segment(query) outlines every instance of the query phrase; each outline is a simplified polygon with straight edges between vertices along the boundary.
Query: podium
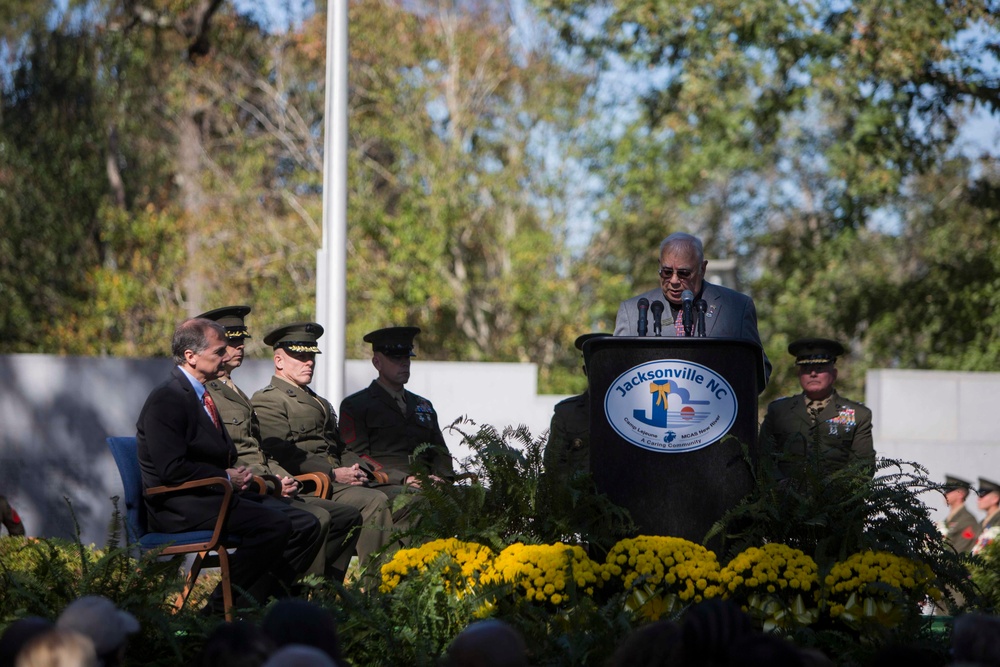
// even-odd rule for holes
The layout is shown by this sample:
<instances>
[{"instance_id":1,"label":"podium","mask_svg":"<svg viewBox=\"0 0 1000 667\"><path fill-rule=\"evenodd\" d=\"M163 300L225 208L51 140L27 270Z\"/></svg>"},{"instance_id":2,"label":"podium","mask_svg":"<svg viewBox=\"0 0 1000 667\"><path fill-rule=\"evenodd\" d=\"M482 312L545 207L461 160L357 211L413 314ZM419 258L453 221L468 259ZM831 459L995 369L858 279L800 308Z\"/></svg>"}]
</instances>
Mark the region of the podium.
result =
<instances>
[{"instance_id":1,"label":"podium","mask_svg":"<svg viewBox=\"0 0 1000 667\"><path fill-rule=\"evenodd\" d=\"M753 477L742 448L748 448L751 462L756 462L758 392L764 385L763 351L754 342L740 339L691 337L606 337L590 339L582 345L591 393L591 471L597 490L630 512L641 534L677 536L719 551L723 545L719 538L704 543L711 526L753 489Z\"/></svg>"}]
</instances>

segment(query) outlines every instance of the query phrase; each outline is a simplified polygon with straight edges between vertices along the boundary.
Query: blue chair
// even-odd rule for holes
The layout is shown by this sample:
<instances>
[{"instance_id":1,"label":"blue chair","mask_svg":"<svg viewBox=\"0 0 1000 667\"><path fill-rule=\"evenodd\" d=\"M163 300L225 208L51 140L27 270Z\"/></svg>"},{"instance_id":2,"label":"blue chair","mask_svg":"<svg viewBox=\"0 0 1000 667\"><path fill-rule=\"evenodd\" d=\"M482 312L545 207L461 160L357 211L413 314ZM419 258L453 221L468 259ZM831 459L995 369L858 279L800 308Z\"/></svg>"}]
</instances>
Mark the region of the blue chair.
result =
<instances>
[{"instance_id":1,"label":"blue chair","mask_svg":"<svg viewBox=\"0 0 1000 667\"><path fill-rule=\"evenodd\" d=\"M176 486L160 486L144 490L146 496L189 490L194 488L218 485L225 490L220 497L220 513L213 530L206 530L175 533L149 532L143 493L141 471L137 454L137 442L135 437L108 437L107 442L120 473L124 489L126 512L126 525L129 541L143 551L158 550L162 555L195 554L185 585L174 606L175 613L181 610L186 602L203 567L220 567L225 619L231 621L233 604L228 553L226 548L239 547L239 538L229 538L223 531L233 491L231 484L227 478L217 477L195 480Z\"/></svg>"}]
</instances>

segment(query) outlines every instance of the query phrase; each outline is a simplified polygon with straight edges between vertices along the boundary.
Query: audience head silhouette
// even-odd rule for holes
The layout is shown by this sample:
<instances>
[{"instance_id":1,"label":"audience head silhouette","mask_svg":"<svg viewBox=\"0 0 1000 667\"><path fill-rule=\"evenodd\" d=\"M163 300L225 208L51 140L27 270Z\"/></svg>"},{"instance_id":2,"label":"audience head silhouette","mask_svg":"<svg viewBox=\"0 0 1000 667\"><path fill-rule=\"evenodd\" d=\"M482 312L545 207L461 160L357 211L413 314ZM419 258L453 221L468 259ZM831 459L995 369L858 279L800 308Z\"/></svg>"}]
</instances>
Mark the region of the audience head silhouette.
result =
<instances>
[{"instance_id":1,"label":"audience head silhouette","mask_svg":"<svg viewBox=\"0 0 1000 667\"><path fill-rule=\"evenodd\" d=\"M491 619L472 623L452 641L442 662L447 667L527 667L528 663L526 645L520 633L510 625L500 620Z\"/></svg>"},{"instance_id":2,"label":"audience head silhouette","mask_svg":"<svg viewBox=\"0 0 1000 667\"><path fill-rule=\"evenodd\" d=\"M112 667L122 662L128 637L140 629L140 625L133 615L117 608L114 603L105 597L92 595L79 598L71 603L63 610L56 623L58 628L77 631L90 638L101 662L106 667Z\"/></svg>"},{"instance_id":3,"label":"audience head silhouette","mask_svg":"<svg viewBox=\"0 0 1000 667\"><path fill-rule=\"evenodd\" d=\"M315 647L323 651L334 661L343 661L335 620L330 611L305 600L290 598L276 602L268 612L262 622L262 630L277 647L295 644Z\"/></svg>"}]
</instances>

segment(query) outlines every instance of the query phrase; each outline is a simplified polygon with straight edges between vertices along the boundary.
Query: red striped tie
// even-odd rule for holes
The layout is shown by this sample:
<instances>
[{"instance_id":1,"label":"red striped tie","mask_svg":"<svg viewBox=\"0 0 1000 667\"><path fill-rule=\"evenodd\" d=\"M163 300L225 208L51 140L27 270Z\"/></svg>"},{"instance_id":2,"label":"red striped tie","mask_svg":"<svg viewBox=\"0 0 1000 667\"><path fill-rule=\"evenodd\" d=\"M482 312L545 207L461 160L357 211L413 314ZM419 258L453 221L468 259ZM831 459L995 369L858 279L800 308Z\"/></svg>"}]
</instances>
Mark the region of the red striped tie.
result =
<instances>
[{"instance_id":1,"label":"red striped tie","mask_svg":"<svg viewBox=\"0 0 1000 667\"><path fill-rule=\"evenodd\" d=\"M680 309L678 309L675 319L674 323L675 327L675 335L678 337L685 337L686 333L683 324L683 311Z\"/></svg>"},{"instance_id":2,"label":"red striped tie","mask_svg":"<svg viewBox=\"0 0 1000 667\"><path fill-rule=\"evenodd\" d=\"M203 402L216 428L221 431L221 420L214 401L208 392L206 391L203 396Z\"/></svg>"}]
</instances>

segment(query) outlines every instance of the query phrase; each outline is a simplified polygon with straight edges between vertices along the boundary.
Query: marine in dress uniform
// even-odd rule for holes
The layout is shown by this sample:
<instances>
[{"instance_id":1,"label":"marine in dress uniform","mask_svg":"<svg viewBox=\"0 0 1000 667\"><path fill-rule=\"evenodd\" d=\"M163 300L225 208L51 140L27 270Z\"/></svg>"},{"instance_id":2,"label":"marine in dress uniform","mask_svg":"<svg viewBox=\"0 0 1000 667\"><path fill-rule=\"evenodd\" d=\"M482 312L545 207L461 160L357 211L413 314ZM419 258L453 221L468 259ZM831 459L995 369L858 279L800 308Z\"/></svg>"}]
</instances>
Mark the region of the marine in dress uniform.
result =
<instances>
[{"instance_id":1,"label":"marine in dress uniform","mask_svg":"<svg viewBox=\"0 0 1000 667\"><path fill-rule=\"evenodd\" d=\"M259 421L260 448L290 473L321 472L331 477L331 500L358 508L365 523L357 543L358 558L364 568L372 556L380 553L384 558L394 541L394 521L388 496L373 485L386 481L365 462L345 449L340 437L336 414L327 400L319 396L309 388L316 354L320 353L317 342L324 332L322 326L314 322L299 322L275 328L264 337L264 343L274 348L275 373L270 384L254 393L250 400Z\"/></svg>"},{"instance_id":2,"label":"marine in dress uniform","mask_svg":"<svg viewBox=\"0 0 1000 667\"><path fill-rule=\"evenodd\" d=\"M942 489L949 509L949 515L940 525L942 534L946 542L959 554L972 552L982 531L979 521L975 517L964 505L971 487L971 483L955 476L947 475ZM938 615L953 615L955 611L965 606L966 600L963 593L952 586L947 586L948 591L954 599L954 606L945 599L938 600L933 606L933 614Z\"/></svg>"},{"instance_id":3,"label":"marine in dress uniform","mask_svg":"<svg viewBox=\"0 0 1000 667\"><path fill-rule=\"evenodd\" d=\"M844 347L836 341L818 338L796 340L788 346L789 353L795 357L803 393L775 400L769 404L759 434L762 454L776 456L779 471L785 478L803 478L809 471L823 476L857 461L867 463L874 475L875 452L873 447L871 410L860 403L844 398L835 391L834 384L837 376L836 359L845 353Z\"/></svg>"},{"instance_id":4,"label":"marine in dress uniform","mask_svg":"<svg viewBox=\"0 0 1000 667\"><path fill-rule=\"evenodd\" d=\"M970 553L977 539L981 532L981 526L973 514L966 508L965 503L971 487L971 483L955 476L946 475L946 480L943 490L950 512L944 522L944 536L946 541L958 553Z\"/></svg>"},{"instance_id":5,"label":"marine in dress uniform","mask_svg":"<svg viewBox=\"0 0 1000 667\"><path fill-rule=\"evenodd\" d=\"M362 339L373 346L373 364L378 371L378 377L368 387L345 398L341 405L341 430L345 446L355 456L364 457L388 476L388 483L396 485L420 485L416 473L425 473L438 480L449 481L455 479L452 459L439 426L437 415L429 400L404 389L410 375L410 360L413 355L413 340L420 330L416 327L390 327L371 332ZM416 453L425 444L430 445Z\"/></svg>"},{"instance_id":6,"label":"marine in dress uniform","mask_svg":"<svg viewBox=\"0 0 1000 667\"><path fill-rule=\"evenodd\" d=\"M564 479L577 472L590 472L590 397L589 388L583 393L563 400L555 405L550 424L549 434L543 456L543 462L546 473L558 479ZM582 351L583 344L591 338L611 335L602 333L590 333L579 336L575 341L575 347ZM585 366L583 370L586 375Z\"/></svg>"},{"instance_id":7,"label":"marine in dress uniform","mask_svg":"<svg viewBox=\"0 0 1000 667\"><path fill-rule=\"evenodd\" d=\"M980 477L978 489L978 508L986 513L981 523L983 531L993 528L1000 528L1000 483L999 483Z\"/></svg>"},{"instance_id":8,"label":"marine in dress uniform","mask_svg":"<svg viewBox=\"0 0 1000 667\"><path fill-rule=\"evenodd\" d=\"M0 495L0 521L7 529L10 536L24 536L26 533L24 525L20 517L4 496Z\"/></svg>"},{"instance_id":9,"label":"marine in dress uniform","mask_svg":"<svg viewBox=\"0 0 1000 667\"><path fill-rule=\"evenodd\" d=\"M332 577L342 582L355 548L362 519L359 509L329 499L298 494L299 485L288 472L266 454L260 446L260 433L258 420L249 398L233 381L232 372L242 365L245 339L252 337L244 321L251 306L241 305L220 308L204 313L200 317L215 321L225 327L230 360L224 363L224 370L217 379L206 382L206 388L213 398L222 422L232 439L237 451L238 463L250 469L254 475L275 477L281 487L281 500L314 515L320 523L324 548L319 551L306 573ZM274 480L268 479L269 492L276 492Z\"/></svg>"}]
</instances>

